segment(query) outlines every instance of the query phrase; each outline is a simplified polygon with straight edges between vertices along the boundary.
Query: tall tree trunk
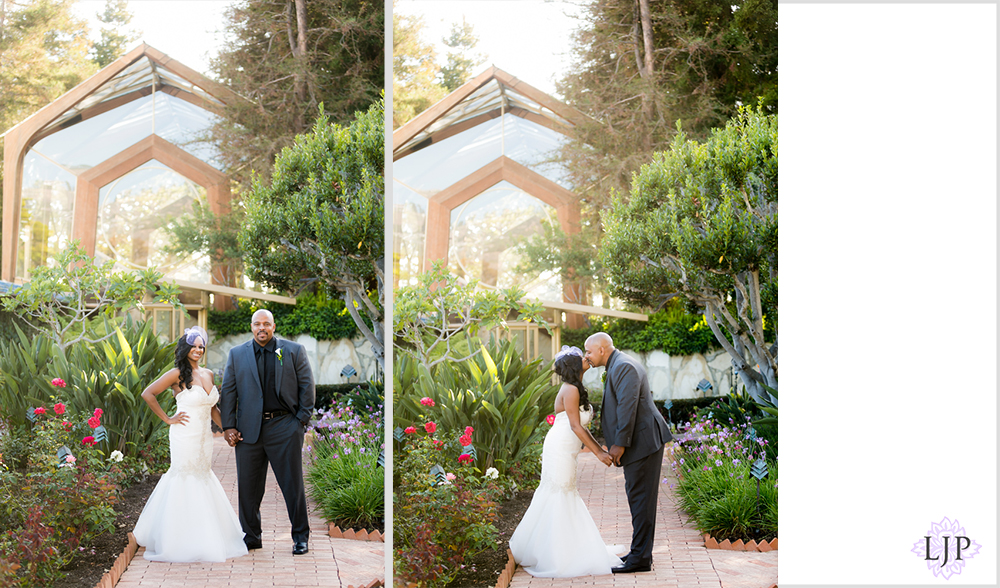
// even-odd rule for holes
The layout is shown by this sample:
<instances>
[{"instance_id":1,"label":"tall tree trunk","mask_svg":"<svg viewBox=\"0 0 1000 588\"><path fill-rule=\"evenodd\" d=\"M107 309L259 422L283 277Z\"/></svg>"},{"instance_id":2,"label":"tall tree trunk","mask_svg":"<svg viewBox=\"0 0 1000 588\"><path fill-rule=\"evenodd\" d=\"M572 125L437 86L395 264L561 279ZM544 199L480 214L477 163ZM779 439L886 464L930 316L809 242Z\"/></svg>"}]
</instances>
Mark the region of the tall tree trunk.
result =
<instances>
[{"instance_id":1,"label":"tall tree trunk","mask_svg":"<svg viewBox=\"0 0 1000 588\"><path fill-rule=\"evenodd\" d=\"M654 64L653 35L649 0L636 0L637 2L634 6L634 42L637 67L644 84L642 97L643 135L643 146L646 151L652 151L652 131L654 120L654 103L652 94L654 90L653 77ZM640 41L642 46L642 62L639 58L639 51Z\"/></svg>"},{"instance_id":2,"label":"tall tree trunk","mask_svg":"<svg viewBox=\"0 0 1000 588\"><path fill-rule=\"evenodd\" d=\"M307 35L306 0L287 0L286 7L286 25L289 43L293 57L294 82L293 89L296 103L293 107L295 113L293 123L297 133L305 131L305 119L304 112L308 99L306 78L307 64ZM295 14L294 25L292 16L293 6Z\"/></svg>"}]
</instances>

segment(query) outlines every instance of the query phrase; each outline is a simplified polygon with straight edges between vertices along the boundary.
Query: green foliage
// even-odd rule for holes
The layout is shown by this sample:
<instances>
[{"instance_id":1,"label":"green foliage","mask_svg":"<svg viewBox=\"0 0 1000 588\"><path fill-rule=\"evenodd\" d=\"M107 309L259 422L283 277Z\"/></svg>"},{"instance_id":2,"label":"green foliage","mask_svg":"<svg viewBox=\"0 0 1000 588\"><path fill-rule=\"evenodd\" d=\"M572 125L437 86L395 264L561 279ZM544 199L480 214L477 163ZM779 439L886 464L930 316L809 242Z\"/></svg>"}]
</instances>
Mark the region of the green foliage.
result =
<instances>
[{"instance_id":1,"label":"green foliage","mask_svg":"<svg viewBox=\"0 0 1000 588\"><path fill-rule=\"evenodd\" d=\"M617 349L629 349L643 353L658 350L671 355L687 355L703 353L717 346L714 336L701 315L688 314L681 305L669 304L667 308L650 315L648 323L626 319L591 317L589 328L573 330L564 329L562 333L562 342L567 345L572 345L582 348L587 337L596 332L603 331L611 336Z\"/></svg>"},{"instance_id":2,"label":"green foliage","mask_svg":"<svg viewBox=\"0 0 1000 588\"><path fill-rule=\"evenodd\" d=\"M237 198L230 202L230 211L216 215L204 198L200 197L193 202L190 214L174 217L166 227L171 239L164 251L169 254L184 256L200 253L208 256L212 264L213 277L223 284L236 287L240 285L244 269L242 254L238 241L238 233L245 217L245 210Z\"/></svg>"},{"instance_id":3,"label":"green foliage","mask_svg":"<svg viewBox=\"0 0 1000 588\"><path fill-rule=\"evenodd\" d=\"M421 112L446 96L447 90L436 81L440 68L437 64L437 57L433 45L421 37L425 25L422 17L393 12L393 85L392 100L394 129L400 127Z\"/></svg>"},{"instance_id":4,"label":"green foliage","mask_svg":"<svg viewBox=\"0 0 1000 588\"><path fill-rule=\"evenodd\" d=\"M466 561L482 551L494 547L499 534L494 524L498 516L498 506L494 498L502 492L498 486L474 467L454 462L455 451L446 451L444 442L421 429L420 434L412 435L403 448L394 454L394 496L393 519L394 573L407 583L423 587L445 586L458 574ZM451 471L443 471L439 477L431 469L442 465Z\"/></svg>"},{"instance_id":5,"label":"green foliage","mask_svg":"<svg viewBox=\"0 0 1000 588\"><path fill-rule=\"evenodd\" d=\"M477 337L493 328L505 326L507 318L515 313L518 321L532 321L549 327L541 315L542 308L539 302L522 301L524 291L516 287L500 290L476 290L476 281L464 284L439 261L435 261L431 270L420 275L416 284L402 287L395 291L393 317L395 345L414 354L429 370L443 362L464 362L478 354L481 347Z\"/></svg>"},{"instance_id":6,"label":"green foliage","mask_svg":"<svg viewBox=\"0 0 1000 588\"><path fill-rule=\"evenodd\" d=\"M300 4L306 8L302 15L297 12L299 3L269 0L231 3L225 13L225 44L211 64L216 78L246 100L228 101L212 131L212 140L219 146L222 162L231 178L244 189L251 185L253 172L268 179L275 159L283 149L292 145L297 135L308 132L322 103L328 117L336 123L349 124L356 112L366 110L378 102L384 83L384 3L367 0L311 0Z\"/></svg>"},{"instance_id":7,"label":"green foliage","mask_svg":"<svg viewBox=\"0 0 1000 588\"><path fill-rule=\"evenodd\" d=\"M141 272L115 271L113 260L99 264L82 249L78 241L73 241L70 246L56 255L53 266L39 266L32 270L29 282L2 300L5 309L19 314L37 332L51 338L62 351L79 341L95 343L114 336L114 331L106 329L103 335L95 335L90 327L96 317L114 318L117 314L140 308L143 297L152 293L157 301L180 307L177 287L156 284L163 275L152 268Z\"/></svg>"},{"instance_id":8,"label":"green foliage","mask_svg":"<svg viewBox=\"0 0 1000 588\"><path fill-rule=\"evenodd\" d=\"M672 467L679 480L677 490L680 505L691 517L700 532L708 532L719 540L768 540L777 535L777 488L778 472L777 461L768 455L769 442L756 434L756 429L745 419L721 425L706 414L694 418L674 442ZM750 475L751 465L760 458L765 459L769 473L760 483L760 500L758 509L756 479Z\"/></svg>"},{"instance_id":9,"label":"green foliage","mask_svg":"<svg viewBox=\"0 0 1000 588\"><path fill-rule=\"evenodd\" d=\"M655 307L678 295L704 310L705 319L719 343L738 362L741 375L754 397L761 396L760 383L777 388L777 347L769 348L764 329L765 321L772 324L777 341L778 245L778 118L746 107L722 129L715 130L704 144L686 140L683 133L678 136L669 152L660 153L634 177L629 201L617 196L612 208L603 220L607 231L601 254L613 284L612 292L636 304Z\"/></svg>"},{"instance_id":10,"label":"green foliage","mask_svg":"<svg viewBox=\"0 0 1000 588\"><path fill-rule=\"evenodd\" d=\"M428 422L434 422L444 437L451 436L454 442L470 424L474 429L474 445L477 450L475 464L482 471L495 466L503 475L511 464L520 459L531 444L540 438L545 415L550 414L558 387L551 383L551 372L544 367L540 358L526 364L512 342L506 341L499 343L492 339L476 356L462 363L443 362L431 370L405 353L397 354L394 363L394 425L400 427L413 426L420 429ZM431 407L420 402L427 397L434 403Z\"/></svg>"},{"instance_id":11,"label":"green foliage","mask_svg":"<svg viewBox=\"0 0 1000 588\"><path fill-rule=\"evenodd\" d=\"M109 64L119 57L125 54L130 44L139 38L142 34L126 28L133 18L133 14L129 12L127 0L106 0L104 11L98 14L98 20L102 22L101 31L101 39L92 46L93 61L101 68Z\"/></svg>"},{"instance_id":12,"label":"green foliage","mask_svg":"<svg viewBox=\"0 0 1000 588\"><path fill-rule=\"evenodd\" d=\"M384 432L381 409L360 412L345 403L320 414L310 429L316 436L309 452L310 464L307 476L310 494L317 502L326 520L347 528L357 526L372 529L384 520L384 470L377 466L377 458L383 447Z\"/></svg>"},{"instance_id":13,"label":"green foliage","mask_svg":"<svg viewBox=\"0 0 1000 588\"><path fill-rule=\"evenodd\" d=\"M297 297L295 305L249 300L240 300L234 310L220 311L209 310L208 319L208 327L219 337L249 333L253 313L260 309L270 310L275 318L276 332L285 337L293 337L300 334L309 334L319 340L353 339L358 333L357 328L341 299L306 293Z\"/></svg>"},{"instance_id":14,"label":"green foliage","mask_svg":"<svg viewBox=\"0 0 1000 588\"><path fill-rule=\"evenodd\" d=\"M382 101L378 101L365 113L358 113L354 122L347 127L331 124L325 115L321 115L311 133L297 137L295 144L277 156L270 182L257 178L244 199L247 209L246 223L238 236L250 279L283 291L296 290L310 283L318 283L328 292L340 292L356 325L373 347L377 360L382 363L384 340L382 333L384 230L384 127ZM367 293L377 288L378 300L372 303ZM362 313L373 328L366 326Z\"/></svg>"},{"instance_id":15,"label":"green foliage","mask_svg":"<svg viewBox=\"0 0 1000 588\"><path fill-rule=\"evenodd\" d=\"M542 222L542 232L523 241L518 245L519 261L514 271L526 280L545 272L559 273L563 284L574 284L568 302L587 305L593 293L606 290L607 284L604 268L597 253L600 236L597 225L587 222L582 223L580 232L569 235L564 233L555 214L551 211L547 222Z\"/></svg>"},{"instance_id":16,"label":"green foliage","mask_svg":"<svg viewBox=\"0 0 1000 588\"><path fill-rule=\"evenodd\" d=\"M5 376L0 382L0 415L14 426L27 427L25 414L30 407L50 406L57 397L72 410L91 413L96 407L104 410L103 423L108 432L107 453L115 449L132 456L147 448L156 433L164 424L145 404L140 395L146 385L167 371L173 364L173 347L161 344L149 325L128 319L123 327L104 326L115 336L95 344L79 341L66 352L42 336L30 341L19 331L17 340L0 342L0 366ZM173 397L161 395L160 405L169 413L173 407ZM52 384L52 380L60 378L67 382L64 389Z\"/></svg>"},{"instance_id":17,"label":"green foliage","mask_svg":"<svg viewBox=\"0 0 1000 588\"><path fill-rule=\"evenodd\" d=\"M473 26L465 21L464 16L461 24L453 23L449 36L443 39L445 45L449 47L446 65L442 67L440 71L441 83L448 92L454 91L474 75L474 69L486 60L486 56L474 51L480 39L474 33Z\"/></svg>"}]
</instances>

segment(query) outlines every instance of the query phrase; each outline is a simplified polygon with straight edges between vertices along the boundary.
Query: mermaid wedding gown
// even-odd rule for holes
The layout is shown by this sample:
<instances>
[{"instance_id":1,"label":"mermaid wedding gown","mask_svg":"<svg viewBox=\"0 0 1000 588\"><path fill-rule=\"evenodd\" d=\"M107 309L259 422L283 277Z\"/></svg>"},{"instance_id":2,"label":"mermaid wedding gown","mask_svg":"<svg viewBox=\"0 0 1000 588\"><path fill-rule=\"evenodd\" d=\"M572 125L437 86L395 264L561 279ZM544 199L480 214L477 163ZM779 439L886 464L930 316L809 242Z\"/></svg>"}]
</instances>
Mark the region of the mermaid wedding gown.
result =
<instances>
[{"instance_id":1,"label":"mermaid wedding gown","mask_svg":"<svg viewBox=\"0 0 1000 588\"><path fill-rule=\"evenodd\" d=\"M177 411L188 414L187 423L170 425L169 435L171 466L159 481L146 503L133 532L138 544L145 547L144 558L151 561L184 562L222 562L248 553L239 521L221 484L211 468L213 437L211 429L211 409L219 399L219 392L215 387L208 393L198 384L176 394Z\"/></svg>"},{"instance_id":2,"label":"mermaid wedding gown","mask_svg":"<svg viewBox=\"0 0 1000 588\"><path fill-rule=\"evenodd\" d=\"M516 562L534 577L571 577L610 574L612 568L623 563L614 553L626 550L621 546L606 546L590 514L577 489L577 457L582 447L581 441L571 429L568 417L564 411L556 415L554 423L543 443L541 480L528 509L510 539L510 548ZM580 411L581 422L585 427L589 423L592 412Z\"/></svg>"}]
</instances>

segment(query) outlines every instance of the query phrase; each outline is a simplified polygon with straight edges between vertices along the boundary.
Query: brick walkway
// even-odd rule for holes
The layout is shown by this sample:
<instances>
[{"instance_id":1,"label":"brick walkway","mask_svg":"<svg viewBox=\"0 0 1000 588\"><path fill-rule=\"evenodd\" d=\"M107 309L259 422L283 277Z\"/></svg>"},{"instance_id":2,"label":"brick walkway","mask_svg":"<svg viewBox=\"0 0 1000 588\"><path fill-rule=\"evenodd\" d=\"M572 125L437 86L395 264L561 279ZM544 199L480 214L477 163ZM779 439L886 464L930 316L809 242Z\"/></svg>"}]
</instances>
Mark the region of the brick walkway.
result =
<instances>
[{"instance_id":1,"label":"brick walkway","mask_svg":"<svg viewBox=\"0 0 1000 588\"><path fill-rule=\"evenodd\" d=\"M144 547L140 549L119 582L118 588L182 587L193 588L219 588L228 586L246 588L286 588L319 586L344 588L367 585L376 579L384 579L384 543L329 538L325 524L315 511L314 505L310 499L310 552L304 555L293 556L289 522L283 499L272 473L268 469L268 482L261 510L263 529L263 548L252 551L246 556L229 560L223 563L175 563L149 562L143 558ZM237 491L235 453L221 438L216 437L213 457L213 467L235 510Z\"/></svg>"},{"instance_id":2,"label":"brick walkway","mask_svg":"<svg viewBox=\"0 0 1000 588\"><path fill-rule=\"evenodd\" d=\"M579 577L558 579L534 578L518 567L510 584L511 588L567 587L592 587L733 588L767 588L777 583L777 552L761 553L710 550L705 547L701 535L688 521L686 515L675 506L675 498L668 485L674 481L666 455L662 471L669 481L660 487L653 557L653 571L646 573ZM630 545L631 540L631 519L624 487L624 474L620 468L607 468L588 452L582 452L579 457L578 474L578 488L606 544Z\"/></svg>"}]
</instances>

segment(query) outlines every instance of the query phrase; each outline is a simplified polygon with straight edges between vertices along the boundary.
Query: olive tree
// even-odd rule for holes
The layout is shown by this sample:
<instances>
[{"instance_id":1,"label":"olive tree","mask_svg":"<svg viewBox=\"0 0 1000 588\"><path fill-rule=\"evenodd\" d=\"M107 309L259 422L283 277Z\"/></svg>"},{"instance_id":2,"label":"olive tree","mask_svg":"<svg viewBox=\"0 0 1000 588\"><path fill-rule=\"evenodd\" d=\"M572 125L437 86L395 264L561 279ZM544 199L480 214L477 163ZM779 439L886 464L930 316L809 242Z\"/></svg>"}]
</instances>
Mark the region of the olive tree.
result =
<instances>
[{"instance_id":1,"label":"olive tree","mask_svg":"<svg viewBox=\"0 0 1000 588\"><path fill-rule=\"evenodd\" d=\"M250 190L242 196L247 216L239 238L247 275L253 280L283 291L301 291L314 282L340 293L351 316L372 347L380 367L384 367L383 287L384 283L384 147L383 104L381 100L347 126L331 124L322 111L311 132L297 137L293 144L277 156L268 182L256 175ZM368 292L378 293L374 302Z\"/></svg>"},{"instance_id":2,"label":"olive tree","mask_svg":"<svg viewBox=\"0 0 1000 588\"><path fill-rule=\"evenodd\" d=\"M628 200L617 194L604 220L607 233L601 253L615 295L639 304L658 307L678 295L699 306L720 345L730 354L734 366L750 393L759 401L776 405L775 392L778 386L777 305L778 279L778 124L776 115L765 115L758 109L744 108L721 129L717 129L702 143L688 140L680 133L668 151L659 153L634 176Z\"/></svg>"}]
</instances>

